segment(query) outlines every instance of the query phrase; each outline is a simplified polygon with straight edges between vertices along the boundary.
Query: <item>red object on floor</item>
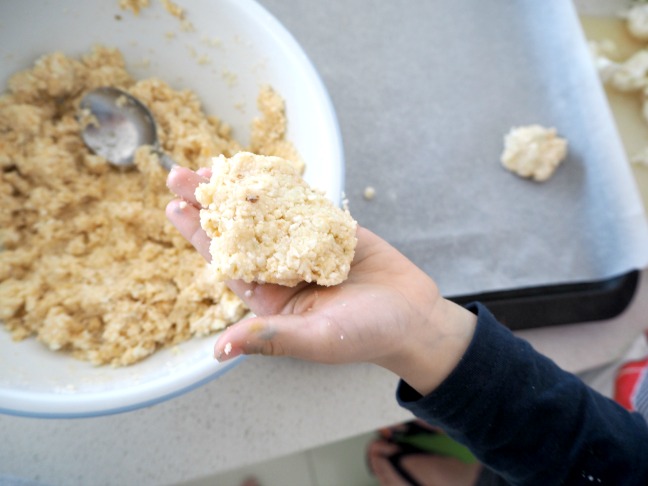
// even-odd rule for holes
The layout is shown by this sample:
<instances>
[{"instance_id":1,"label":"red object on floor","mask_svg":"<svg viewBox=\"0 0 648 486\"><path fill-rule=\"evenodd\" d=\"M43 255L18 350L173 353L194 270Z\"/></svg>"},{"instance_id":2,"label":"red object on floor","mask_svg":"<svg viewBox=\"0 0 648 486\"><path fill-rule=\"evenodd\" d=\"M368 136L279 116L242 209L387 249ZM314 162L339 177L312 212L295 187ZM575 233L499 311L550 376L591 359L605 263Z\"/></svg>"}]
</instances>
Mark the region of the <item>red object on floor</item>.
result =
<instances>
[{"instance_id":1,"label":"red object on floor","mask_svg":"<svg viewBox=\"0 0 648 486\"><path fill-rule=\"evenodd\" d=\"M633 404L633 398L638 386L642 373L648 372L648 357L640 360L629 361L619 368L615 382L614 399L625 408L631 411L635 410Z\"/></svg>"}]
</instances>

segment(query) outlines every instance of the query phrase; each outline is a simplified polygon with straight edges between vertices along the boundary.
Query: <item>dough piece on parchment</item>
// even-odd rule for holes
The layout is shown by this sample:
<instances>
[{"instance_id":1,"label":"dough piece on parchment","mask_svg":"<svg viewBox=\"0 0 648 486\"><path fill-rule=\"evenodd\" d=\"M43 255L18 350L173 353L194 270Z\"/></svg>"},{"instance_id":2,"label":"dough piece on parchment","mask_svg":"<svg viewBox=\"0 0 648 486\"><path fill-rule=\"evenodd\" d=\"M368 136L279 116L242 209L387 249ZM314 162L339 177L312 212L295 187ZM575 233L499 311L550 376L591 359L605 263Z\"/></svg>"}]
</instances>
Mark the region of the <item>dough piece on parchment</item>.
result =
<instances>
[{"instance_id":1,"label":"dough piece on parchment","mask_svg":"<svg viewBox=\"0 0 648 486\"><path fill-rule=\"evenodd\" d=\"M501 162L504 167L522 177L529 178L539 182L548 180L567 155L567 141L558 136L555 128L548 128L538 125L525 126L512 128L504 138L504 150L501 156Z\"/></svg>"}]
</instances>

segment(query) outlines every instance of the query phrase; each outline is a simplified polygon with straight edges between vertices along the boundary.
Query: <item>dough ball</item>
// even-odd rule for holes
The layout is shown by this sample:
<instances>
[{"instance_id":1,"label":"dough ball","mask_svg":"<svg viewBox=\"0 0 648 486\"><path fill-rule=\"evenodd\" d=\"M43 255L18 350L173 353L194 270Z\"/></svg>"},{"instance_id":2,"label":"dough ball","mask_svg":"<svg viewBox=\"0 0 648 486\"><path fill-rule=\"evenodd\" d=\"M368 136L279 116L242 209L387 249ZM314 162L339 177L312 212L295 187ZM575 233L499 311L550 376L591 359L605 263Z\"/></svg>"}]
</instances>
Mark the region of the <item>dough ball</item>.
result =
<instances>
[{"instance_id":1,"label":"dough ball","mask_svg":"<svg viewBox=\"0 0 648 486\"><path fill-rule=\"evenodd\" d=\"M213 159L212 177L208 183L200 184L195 193L203 208L200 213L201 225L211 239L210 252L212 256L211 267L219 279L241 279L247 282L264 282L292 286L304 281L327 286L339 284L347 278L357 242L355 234L357 224L348 211L336 206L320 192L309 187L300 175L301 165L279 157L257 155L242 151L230 159L223 156Z\"/></svg>"},{"instance_id":2,"label":"dough ball","mask_svg":"<svg viewBox=\"0 0 648 486\"><path fill-rule=\"evenodd\" d=\"M529 178L539 182L548 180L567 155L567 141L558 136L555 128L548 128L538 125L525 126L513 128L505 137L504 143L505 147L501 157L501 162L505 168L522 177Z\"/></svg>"}]
</instances>

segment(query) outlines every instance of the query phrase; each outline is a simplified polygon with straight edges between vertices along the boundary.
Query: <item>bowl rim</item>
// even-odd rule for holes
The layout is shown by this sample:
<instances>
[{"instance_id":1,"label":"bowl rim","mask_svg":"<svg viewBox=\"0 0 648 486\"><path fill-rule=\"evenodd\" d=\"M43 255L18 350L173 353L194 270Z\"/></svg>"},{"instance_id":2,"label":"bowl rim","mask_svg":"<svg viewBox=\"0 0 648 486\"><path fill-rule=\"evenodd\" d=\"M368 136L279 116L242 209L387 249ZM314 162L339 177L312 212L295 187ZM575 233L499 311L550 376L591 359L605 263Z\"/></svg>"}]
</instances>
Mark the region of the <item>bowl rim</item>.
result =
<instances>
[{"instance_id":1,"label":"bowl rim","mask_svg":"<svg viewBox=\"0 0 648 486\"><path fill-rule=\"evenodd\" d=\"M200 387L218 378L245 360L247 356L239 356L230 361L219 364L218 368L207 376L195 377L191 375L183 380L182 386L173 386L173 383L162 386L160 382L164 382L163 378L150 382L139 390L129 394L131 400L123 400L111 390L109 391L83 395L18 391L4 397L0 394L0 402L8 399L9 404L5 406L0 403L0 414L26 418L60 419L88 418L119 414L152 406L182 395ZM85 398L70 404L70 397Z\"/></svg>"}]
</instances>

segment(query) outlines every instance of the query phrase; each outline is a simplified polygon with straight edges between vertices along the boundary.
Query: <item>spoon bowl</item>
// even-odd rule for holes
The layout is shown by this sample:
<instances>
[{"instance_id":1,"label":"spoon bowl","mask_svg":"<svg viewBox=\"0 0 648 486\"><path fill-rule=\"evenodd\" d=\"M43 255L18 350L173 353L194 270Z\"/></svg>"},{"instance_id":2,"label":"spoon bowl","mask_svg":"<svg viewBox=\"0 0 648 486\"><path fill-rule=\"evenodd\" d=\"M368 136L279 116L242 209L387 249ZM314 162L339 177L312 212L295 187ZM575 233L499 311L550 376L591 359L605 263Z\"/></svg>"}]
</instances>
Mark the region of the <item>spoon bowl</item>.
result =
<instances>
[{"instance_id":1,"label":"spoon bowl","mask_svg":"<svg viewBox=\"0 0 648 486\"><path fill-rule=\"evenodd\" d=\"M159 145L155 120L148 108L139 100L123 90L112 87L100 87L87 93L80 102L80 108L83 112L82 119L87 114L91 115L81 133L84 143L95 153L105 158L108 162L117 167L126 169L134 166L135 152L140 146L149 145L158 156L160 163L165 169L170 170L174 163L172 159L162 151Z\"/></svg>"}]
</instances>

